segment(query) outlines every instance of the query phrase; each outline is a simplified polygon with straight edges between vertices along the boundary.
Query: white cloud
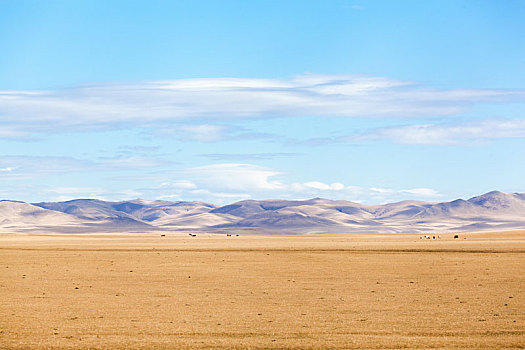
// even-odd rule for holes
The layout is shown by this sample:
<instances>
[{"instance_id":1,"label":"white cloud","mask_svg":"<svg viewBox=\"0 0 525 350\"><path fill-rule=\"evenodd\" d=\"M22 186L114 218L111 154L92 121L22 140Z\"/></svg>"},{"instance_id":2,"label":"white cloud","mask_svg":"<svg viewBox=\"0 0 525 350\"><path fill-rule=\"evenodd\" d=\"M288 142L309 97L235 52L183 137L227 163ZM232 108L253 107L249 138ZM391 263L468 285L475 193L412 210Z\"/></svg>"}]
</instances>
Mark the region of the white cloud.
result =
<instances>
[{"instance_id":1,"label":"white cloud","mask_svg":"<svg viewBox=\"0 0 525 350\"><path fill-rule=\"evenodd\" d=\"M126 186L120 179L110 179L105 188L85 186L58 186L37 185L32 181L26 180L41 177L46 184L46 176L52 178L59 174L67 174L96 169L100 171L111 169L99 164L70 158L28 157L10 157L9 163L19 163L19 169L12 166L0 168L0 178L10 185L0 189L0 195L8 199L37 201L44 200L53 201L80 198L95 198L109 200L121 200L134 198L180 200L196 200L219 204L226 204L245 199L267 199L271 198L294 199L303 199L317 197L332 199L344 199L359 202L378 203L409 199L421 199L438 198L442 195L435 190L427 188L392 189L375 187L370 188L348 185L338 182L329 183L316 180L300 182L285 181L289 174L273 169L251 164L214 164L167 172L155 172L156 177L149 179L148 183L159 183L155 186L143 187L145 174L126 180Z\"/></svg>"},{"instance_id":2,"label":"white cloud","mask_svg":"<svg viewBox=\"0 0 525 350\"><path fill-rule=\"evenodd\" d=\"M302 184L304 187L311 188L324 191L328 190L337 191L343 190L345 187L343 184L339 183L326 184L318 181L315 181L311 182L306 182Z\"/></svg>"},{"instance_id":3,"label":"white cloud","mask_svg":"<svg viewBox=\"0 0 525 350\"><path fill-rule=\"evenodd\" d=\"M379 188L373 187L369 189L374 192L376 192L382 194L389 194L397 192L391 189Z\"/></svg>"},{"instance_id":4,"label":"white cloud","mask_svg":"<svg viewBox=\"0 0 525 350\"><path fill-rule=\"evenodd\" d=\"M160 188L167 189L178 189L182 190L193 189L197 188L197 187L193 182L186 180L177 180L177 181L161 183Z\"/></svg>"},{"instance_id":5,"label":"white cloud","mask_svg":"<svg viewBox=\"0 0 525 350\"><path fill-rule=\"evenodd\" d=\"M83 187L63 186L58 187L32 184L26 181L15 183L8 187L0 187L0 197L11 200L20 200L29 202L52 201L65 201L82 198L96 199L112 201L116 201L124 199L138 198L142 192L131 189L119 189L115 190L99 187L91 187L87 186Z\"/></svg>"},{"instance_id":6,"label":"white cloud","mask_svg":"<svg viewBox=\"0 0 525 350\"><path fill-rule=\"evenodd\" d=\"M433 189L427 188L417 188L396 190L394 189L370 187L370 195L373 197L378 198L382 196L386 198L394 199L396 200L406 198L407 194L408 195L418 198L422 197L427 198L438 198L443 196L439 192Z\"/></svg>"},{"instance_id":7,"label":"white cloud","mask_svg":"<svg viewBox=\"0 0 525 350\"><path fill-rule=\"evenodd\" d=\"M32 179L37 177L50 175L54 174L87 171L91 169L95 164L86 160L81 160L70 157L57 157L35 156L16 156L0 155L0 166L4 170L0 174L0 178L4 180L23 180Z\"/></svg>"},{"instance_id":8,"label":"white cloud","mask_svg":"<svg viewBox=\"0 0 525 350\"><path fill-rule=\"evenodd\" d=\"M422 197L440 197L441 195L436 191L432 189L426 188L413 188L415 189L400 190L399 193L404 193Z\"/></svg>"},{"instance_id":9,"label":"white cloud","mask_svg":"<svg viewBox=\"0 0 525 350\"><path fill-rule=\"evenodd\" d=\"M119 156L117 157L105 157L99 159L98 165L108 168L151 168L156 167L170 163L165 161L150 157L136 156Z\"/></svg>"},{"instance_id":10,"label":"white cloud","mask_svg":"<svg viewBox=\"0 0 525 350\"><path fill-rule=\"evenodd\" d=\"M129 190L109 191L105 189L97 187L50 187L41 189L42 194L51 201L64 201L83 198L106 200L112 200L124 197L125 198L136 198L139 194L137 191Z\"/></svg>"},{"instance_id":11,"label":"white cloud","mask_svg":"<svg viewBox=\"0 0 525 350\"><path fill-rule=\"evenodd\" d=\"M234 191L250 191L252 192L285 189L284 185L278 181L269 179L283 173L252 164L216 164L205 166L190 168L181 172L184 176L188 176L201 187L205 187L211 189L218 189Z\"/></svg>"},{"instance_id":12,"label":"white cloud","mask_svg":"<svg viewBox=\"0 0 525 350\"><path fill-rule=\"evenodd\" d=\"M187 141L212 142L223 140L231 131L229 127L223 125L209 124L177 124L179 125L163 127L156 130L156 134L167 136L173 136L179 139Z\"/></svg>"},{"instance_id":13,"label":"white cloud","mask_svg":"<svg viewBox=\"0 0 525 350\"><path fill-rule=\"evenodd\" d=\"M269 152L264 152L262 153L216 153L200 154L199 156L220 161L229 160L245 161L248 160L264 160L278 158L291 157L295 157L301 155L300 153L278 152L273 153Z\"/></svg>"},{"instance_id":14,"label":"white cloud","mask_svg":"<svg viewBox=\"0 0 525 350\"><path fill-rule=\"evenodd\" d=\"M365 134L346 138L347 141L358 141L367 140L386 139L396 143L405 144L448 145L462 145L469 144L486 140L506 138L525 138L525 119L488 119L449 124L429 124L400 126L376 129Z\"/></svg>"},{"instance_id":15,"label":"white cloud","mask_svg":"<svg viewBox=\"0 0 525 350\"><path fill-rule=\"evenodd\" d=\"M403 189L399 190L373 187L369 189L357 186L345 185L339 182L329 183L318 181L294 182L287 182L279 180L285 176L283 172L251 164L215 164L182 170L175 173L176 180L163 183L156 189L148 192L148 198L153 196L159 199L159 193L165 198L187 199L208 201L218 204L230 203L234 201L252 198L257 199L279 198L288 199L301 199L319 197L334 199L347 199L359 202L365 201L382 202L410 199L440 198L441 194L433 189L421 188Z\"/></svg>"},{"instance_id":16,"label":"white cloud","mask_svg":"<svg viewBox=\"0 0 525 350\"><path fill-rule=\"evenodd\" d=\"M26 180L46 176L60 174L67 174L83 172L97 172L101 173L113 171L135 171L139 169L157 168L164 165L169 165L173 163L154 158L142 157L111 157L97 159L96 161L71 157L45 156L24 156L0 155L0 179L5 180ZM145 178L143 174L141 178Z\"/></svg>"},{"instance_id":17,"label":"white cloud","mask_svg":"<svg viewBox=\"0 0 525 350\"><path fill-rule=\"evenodd\" d=\"M254 118L302 116L339 116L343 117L390 116L399 117L448 115L456 113L473 104L491 102L525 101L525 90L469 89L458 89L440 90L422 86L411 82L378 77L342 75L331 76L309 74L285 80L239 78L195 79L147 82L138 84L103 84L48 91L0 91L0 114L3 126L0 130L0 137L17 137L34 133L73 129L129 127L159 128L167 123L188 121L196 118L202 120L228 120ZM198 140L211 141L220 137L223 130L219 125L205 124L185 126L189 137Z\"/></svg>"},{"instance_id":18,"label":"white cloud","mask_svg":"<svg viewBox=\"0 0 525 350\"><path fill-rule=\"evenodd\" d=\"M24 129L26 128L19 126L21 125L14 126L10 126L0 125L0 138L11 139L17 138L18 139L22 139L29 138L32 132L36 131L35 130L25 131Z\"/></svg>"},{"instance_id":19,"label":"white cloud","mask_svg":"<svg viewBox=\"0 0 525 350\"><path fill-rule=\"evenodd\" d=\"M221 202L219 203L225 203L225 200L234 201L242 200L251 198L251 195L246 193L234 193L218 192L214 192L204 189L201 189L197 190L192 190L191 193L195 195L201 196L210 197L217 199Z\"/></svg>"},{"instance_id":20,"label":"white cloud","mask_svg":"<svg viewBox=\"0 0 525 350\"><path fill-rule=\"evenodd\" d=\"M188 125L182 126L182 132L186 133L188 139L204 142L209 142L221 140L224 136L224 132L226 127L218 125L202 124L204 125Z\"/></svg>"}]
</instances>

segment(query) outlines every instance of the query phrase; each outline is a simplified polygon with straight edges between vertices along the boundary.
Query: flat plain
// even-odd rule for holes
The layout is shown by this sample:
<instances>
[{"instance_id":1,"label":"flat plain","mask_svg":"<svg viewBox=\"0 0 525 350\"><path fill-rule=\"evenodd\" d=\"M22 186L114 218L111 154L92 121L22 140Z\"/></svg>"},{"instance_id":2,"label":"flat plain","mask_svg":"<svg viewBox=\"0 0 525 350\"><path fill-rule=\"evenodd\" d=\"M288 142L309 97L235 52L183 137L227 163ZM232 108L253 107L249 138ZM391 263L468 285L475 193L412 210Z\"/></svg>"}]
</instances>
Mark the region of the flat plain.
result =
<instances>
[{"instance_id":1,"label":"flat plain","mask_svg":"<svg viewBox=\"0 0 525 350\"><path fill-rule=\"evenodd\" d=\"M198 234L196 238L185 235L135 234L44 235L30 234L0 234L0 345L1 349L247 348L319 349L328 348L365 348L369 349L408 348L525 348L525 230L521 231L460 233L456 240L453 234L436 234L436 239L421 239L421 235L342 234L289 236L234 236Z\"/></svg>"}]
</instances>

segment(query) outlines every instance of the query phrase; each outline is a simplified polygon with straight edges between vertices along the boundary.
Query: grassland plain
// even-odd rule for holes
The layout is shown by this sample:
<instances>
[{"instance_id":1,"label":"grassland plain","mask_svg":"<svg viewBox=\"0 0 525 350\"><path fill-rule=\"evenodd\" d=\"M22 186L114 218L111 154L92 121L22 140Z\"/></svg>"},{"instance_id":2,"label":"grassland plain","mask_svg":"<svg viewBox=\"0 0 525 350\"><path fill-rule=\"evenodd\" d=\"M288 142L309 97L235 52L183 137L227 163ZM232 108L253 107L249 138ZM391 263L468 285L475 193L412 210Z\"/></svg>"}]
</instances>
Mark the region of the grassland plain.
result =
<instances>
[{"instance_id":1,"label":"grassland plain","mask_svg":"<svg viewBox=\"0 0 525 350\"><path fill-rule=\"evenodd\" d=\"M419 235L352 234L293 236L249 236L199 235L195 237L153 234L133 235L37 235L3 234L0 239L0 349L13 349L236 348L324 349L331 348L525 348L525 231L460 234L459 240L445 233L435 240L422 240Z\"/></svg>"}]
</instances>

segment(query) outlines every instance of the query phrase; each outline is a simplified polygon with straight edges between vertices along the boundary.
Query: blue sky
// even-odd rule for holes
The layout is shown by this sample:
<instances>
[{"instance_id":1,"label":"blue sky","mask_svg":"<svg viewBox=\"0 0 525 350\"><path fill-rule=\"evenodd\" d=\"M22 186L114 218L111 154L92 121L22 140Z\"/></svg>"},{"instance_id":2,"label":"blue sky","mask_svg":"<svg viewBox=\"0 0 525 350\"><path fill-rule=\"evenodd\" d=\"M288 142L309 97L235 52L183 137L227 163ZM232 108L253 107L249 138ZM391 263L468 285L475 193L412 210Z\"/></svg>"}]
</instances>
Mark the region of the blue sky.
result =
<instances>
[{"instance_id":1,"label":"blue sky","mask_svg":"<svg viewBox=\"0 0 525 350\"><path fill-rule=\"evenodd\" d=\"M469 197L496 189L508 192L525 192L525 0L492 1L108 1L0 1L0 197L33 202L64 200L73 198L199 200L222 204L244 199L320 197L378 203L410 199L438 201Z\"/></svg>"}]
</instances>

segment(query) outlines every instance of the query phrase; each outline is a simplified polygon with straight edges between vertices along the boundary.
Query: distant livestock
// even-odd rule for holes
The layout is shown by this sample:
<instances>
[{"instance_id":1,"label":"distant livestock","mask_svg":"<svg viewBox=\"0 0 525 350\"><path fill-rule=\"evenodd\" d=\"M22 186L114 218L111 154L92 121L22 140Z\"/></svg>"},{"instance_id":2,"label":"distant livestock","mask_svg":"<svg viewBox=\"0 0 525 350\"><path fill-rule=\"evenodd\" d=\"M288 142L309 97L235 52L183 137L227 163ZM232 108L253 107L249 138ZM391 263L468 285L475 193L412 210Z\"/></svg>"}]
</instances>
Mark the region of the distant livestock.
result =
<instances>
[{"instance_id":1,"label":"distant livestock","mask_svg":"<svg viewBox=\"0 0 525 350\"><path fill-rule=\"evenodd\" d=\"M431 239L435 240L437 239L441 239L440 235L432 235L434 236L427 235L423 235L425 236L420 236L420 239L426 239L430 240Z\"/></svg>"},{"instance_id":2,"label":"distant livestock","mask_svg":"<svg viewBox=\"0 0 525 350\"><path fill-rule=\"evenodd\" d=\"M454 235L454 239L459 239L459 235Z\"/></svg>"},{"instance_id":3,"label":"distant livestock","mask_svg":"<svg viewBox=\"0 0 525 350\"><path fill-rule=\"evenodd\" d=\"M196 234L189 233L189 236L194 237L196 237Z\"/></svg>"}]
</instances>

